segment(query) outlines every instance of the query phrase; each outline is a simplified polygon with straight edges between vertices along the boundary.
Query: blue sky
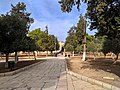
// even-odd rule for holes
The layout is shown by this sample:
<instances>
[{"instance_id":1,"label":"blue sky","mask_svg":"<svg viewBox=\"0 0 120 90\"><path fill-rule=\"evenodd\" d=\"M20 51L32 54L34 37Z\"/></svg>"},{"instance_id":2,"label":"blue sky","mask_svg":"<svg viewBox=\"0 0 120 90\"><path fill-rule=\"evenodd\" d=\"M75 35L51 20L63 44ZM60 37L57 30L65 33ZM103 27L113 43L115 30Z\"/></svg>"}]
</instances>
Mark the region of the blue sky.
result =
<instances>
[{"instance_id":1,"label":"blue sky","mask_svg":"<svg viewBox=\"0 0 120 90\"><path fill-rule=\"evenodd\" d=\"M27 6L27 11L30 12L31 12L31 17L34 18L34 23L31 25L30 30L30 31L35 29L38 28L42 28L40 29L45 30L45 27L47 24L49 31L50 34L55 34L53 35L57 36L59 41L65 41L66 35L67 37L67 32L70 28L71 26L76 25L79 19L80 12L81 13L84 15L86 11L86 5L82 4L81 7L81 9L79 13L76 8L73 8L72 12L68 13L63 13L61 10L60 6L58 2L58 0L1 0L0 3L0 14L4 14L11 9L11 4L15 5L19 2L24 2ZM87 31L89 34L93 34L95 33L88 30L90 29L87 29Z\"/></svg>"}]
</instances>

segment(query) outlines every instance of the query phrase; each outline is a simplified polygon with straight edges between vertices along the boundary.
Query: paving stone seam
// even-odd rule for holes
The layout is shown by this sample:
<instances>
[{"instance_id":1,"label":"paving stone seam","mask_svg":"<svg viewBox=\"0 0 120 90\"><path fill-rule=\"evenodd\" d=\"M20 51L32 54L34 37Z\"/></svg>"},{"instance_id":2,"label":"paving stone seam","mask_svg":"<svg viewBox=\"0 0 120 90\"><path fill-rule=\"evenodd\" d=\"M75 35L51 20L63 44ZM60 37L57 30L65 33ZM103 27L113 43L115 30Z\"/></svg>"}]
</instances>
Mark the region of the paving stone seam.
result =
<instances>
[{"instance_id":1,"label":"paving stone seam","mask_svg":"<svg viewBox=\"0 0 120 90\"><path fill-rule=\"evenodd\" d=\"M53 70L54 71L55 69L54 69L54 66L56 64L55 62L53 63L50 66L47 67L50 69L49 71L47 72L47 74L50 74L50 72ZM57 89L58 81L59 81L59 79L57 80L56 86L55 86L55 90ZM44 76L45 76L46 74ZM44 86L43 87L44 88ZM54 64L54 65L53 64ZM60 73L59 73L60 74ZM60 76L60 75L59 76Z\"/></svg>"},{"instance_id":2,"label":"paving stone seam","mask_svg":"<svg viewBox=\"0 0 120 90\"><path fill-rule=\"evenodd\" d=\"M47 67L45 67L46 68L40 69L44 71L41 74L43 74L44 77L46 75L46 71L48 70L48 67L50 67L51 65L49 66L47 65ZM45 65L44 65L45 66ZM43 74L44 73L44 74Z\"/></svg>"},{"instance_id":3,"label":"paving stone seam","mask_svg":"<svg viewBox=\"0 0 120 90\"><path fill-rule=\"evenodd\" d=\"M84 76L73 72L68 70L67 73L70 75L77 77L79 79L90 83L93 84L97 85L103 88L105 88L111 90L120 90L120 88L110 84L102 82L102 81L97 80Z\"/></svg>"},{"instance_id":4,"label":"paving stone seam","mask_svg":"<svg viewBox=\"0 0 120 90\"><path fill-rule=\"evenodd\" d=\"M62 65L60 65L60 70L59 77L57 83L55 90L59 89L58 88L58 84L60 80L61 69Z\"/></svg>"},{"instance_id":5,"label":"paving stone seam","mask_svg":"<svg viewBox=\"0 0 120 90\"><path fill-rule=\"evenodd\" d=\"M52 71L53 67L53 65L50 65L49 68L50 69L46 74L45 72L44 77L45 75L50 73Z\"/></svg>"}]
</instances>

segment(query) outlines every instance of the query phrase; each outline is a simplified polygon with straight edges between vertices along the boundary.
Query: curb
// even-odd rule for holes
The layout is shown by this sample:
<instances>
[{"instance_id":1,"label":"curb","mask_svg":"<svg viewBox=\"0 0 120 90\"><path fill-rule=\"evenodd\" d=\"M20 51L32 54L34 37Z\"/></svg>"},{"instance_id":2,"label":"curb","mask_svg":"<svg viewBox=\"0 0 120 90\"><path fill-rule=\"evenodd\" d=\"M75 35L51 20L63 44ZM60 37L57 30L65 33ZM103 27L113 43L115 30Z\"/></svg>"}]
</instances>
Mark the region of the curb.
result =
<instances>
[{"instance_id":1,"label":"curb","mask_svg":"<svg viewBox=\"0 0 120 90\"><path fill-rule=\"evenodd\" d=\"M22 68L18 69L14 71L4 73L0 73L0 77L11 76L19 73L28 69L41 63L42 62L37 62L37 63L26 66Z\"/></svg>"},{"instance_id":2,"label":"curb","mask_svg":"<svg viewBox=\"0 0 120 90\"><path fill-rule=\"evenodd\" d=\"M68 70L69 69L66 69L68 74L69 74L78 78L79 79L90 83L93 84L100 86L103 88L111 90L120 90L120 88L107 83L105 83L101 81L96 80L82 75L78 74Z\"/></svg>"}]
</instances>

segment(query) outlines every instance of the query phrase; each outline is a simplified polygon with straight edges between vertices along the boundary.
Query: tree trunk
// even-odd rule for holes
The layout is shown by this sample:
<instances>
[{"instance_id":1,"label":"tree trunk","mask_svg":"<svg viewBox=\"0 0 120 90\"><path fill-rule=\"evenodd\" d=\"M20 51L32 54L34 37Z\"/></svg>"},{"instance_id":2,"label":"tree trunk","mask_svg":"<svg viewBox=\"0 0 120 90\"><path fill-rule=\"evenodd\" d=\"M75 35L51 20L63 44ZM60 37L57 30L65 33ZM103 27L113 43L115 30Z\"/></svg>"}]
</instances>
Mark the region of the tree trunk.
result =
<instances>
[{"instance_id":1,"label":"tree trunk","mask_svg":"<svg viewBox=\"0 0 120 90\"><path fill-rule=\"evenodd\" d=\"M86 42L84 43L84 49L83 49L83 58L82 59L84 61L86 60ZM85 40L86 41L86 40Z\"/></svg>"},{"instance_id":2,"label":"tree trunk","mask_svg":"<svg viewBox=\"0 0 120 90\"><path fill-rule=\"evenodd\" d=\"M36 59L38 55L37 52L38 51L35 51L35 55Z\"/></svg>"},{"instance_id":3,"label":"tree trunk","mask_svg":"<svg viewBox=\"0 0 120 90\"><path fill-rule=\"evenodd\" d=\"M104 58L106 58L106 54L104 52Z\"/></svg>"},{"instance_id":4,"label":"tree trunk","mask_svg":"<svg viewBox=\"0 0 120 90\"><path fill-rule=\"evenodd\" d=\"M113 64L117 64L116 63L118 59L119 54L116 54L116 57L114 62L113 63Z\"/></svg>"},{"instance_id":5,"label":"tree trunk","mask_svg":"<svg viewBox=\"0 0 120 90\"><path fill-rule=\"evenodd\" d=\"M30 52L28 50L28 56L30 60Z\"/></svg>"},{"instance_id":6,"label":"tree trunk","mask_svg":"<svg viewBox=\"0 0 120 90\"><path fill-rule=\"evenodd\" d=\"M86 59L86 25L85 23L84 30L84 41L83 45L84 43L83 47L84 45L83 50L83 56L82 60L85 61Z\"/></svg>"},{"instance_id":7,"label":"tree trunk","mask_svg":"<svg viewBox=\"0 0 120 90\"><path fill-rule=\"evenodd\" d=\"M36 56L34 51L33 50L33 55L35 60L36 60Z\"/></svg>"},{"instance_id":8,"label":"tree trunk","mask_svg":"<svg viewBox=\"0 0 120 90\"><path fill-rule=\"evenodd\" d=\"M17 51L15 53L15 63L19 62L18 61L18 58Z\"/></svg>"},{"instance_id":9,"label":"tree trunk","mask_svg":"<svg viewBox=\"0 0 120 90\"><path fill-rule=\"evenodd\" d=\"M74 50L73 52L73 57L74 55Z\"/></svg>"},{"instance_id":10,"label":"tree trunk","mask_svg":"<svg viewBox=\"0 0 120 90\"><path fill-rule=\"evenodd\" d=\"M51 55L53 55L52 51L51 50Z\"/></svg>"},{"instance_id":11,"label":"tree trunk","mask_svg":"<svg viewBox=\"0 0 120 90\"><path fill-rule=\"evenodd\" d=\"M114 53L111 53L112 60L115 60Z\"/></svg>"},{"instance_id":12,"label":"tree trunk","mask_svg":"<svg viewBox=\"0 0 120 90\"><path fill-rule=\"evenodd\" d=\"M6 59L5 68L8 68L8 63L9 57L9 53L6 53Z\"/></svg>"},{"instance_id":13,"label":"tree trunk","mask_svg":"<svg viewBox=\"0 0 120 90\"><path fill-rule=\"evenodd\" d=\"M46 51L46 58L48 55L48 51Z\"/></svg>"}]
</instances>

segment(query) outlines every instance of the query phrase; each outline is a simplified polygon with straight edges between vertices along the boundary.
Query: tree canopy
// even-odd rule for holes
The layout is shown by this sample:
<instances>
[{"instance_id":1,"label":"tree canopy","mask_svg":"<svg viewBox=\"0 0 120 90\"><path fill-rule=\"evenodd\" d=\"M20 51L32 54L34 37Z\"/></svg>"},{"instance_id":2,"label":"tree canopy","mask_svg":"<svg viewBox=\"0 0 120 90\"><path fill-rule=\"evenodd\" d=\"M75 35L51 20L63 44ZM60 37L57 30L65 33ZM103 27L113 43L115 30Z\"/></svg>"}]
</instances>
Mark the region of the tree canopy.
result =
<instances>
[{"instance_id":1,"label":"tree canopy","mask_svg":"<svg viewBox=\"0 0 120 90\"><path fill-rule=\"evenodd\" d=\"M49 35L49 39L48 37L49 41L49 43L48 50L52 52L52 51L59 50L59 44L57 38L53 35Z\"/></svg>"},{"instance_id":2,"label":"tree canopy","mask_svg":"<svg viewBox=\"0 0 120 90\"><path fill-rule=\"evenodd\" d=\"M102 36L106 35L109 39L120 37L120 12L119 14L120 10L120 0L81 0L87 4L87 12L86 16L90 21L90 28L91 30L96 29L97 29L98 33L97 31L96 35ZM79 10L80 4L80 0L60 0L59 2L61 6L61 10L64 12L70 12L72 10L73 6L77 5L77 9Z\"/></svg>"},{"instance_id":3,"label":"tree canopy","mask_svg":"<svg viewBox=\"0 0 120 90\"><path fill-rule=\"evenodd\" d=\"M46 34L46 30L44 31L43 31L39 28L34 30L33 30L30 32L28 34L29 37L35 40L38 52L39 51L51 51L51 52L55 50L55 49L58 50L59 48L59 44L57 39L54 35L50 35L48 32L48 29Z\"/></svg>"},{"instance_id":4,"label":"tree canopy","mask_svg":"<svg viewBox=\"0 0 120 90\"><path fill-rule=\"evenodd\" d=\"M76 5L78 10L80 10L80 7L79 9L81 2L81 0L60 0L59 2L61 6L61 10L64 12L71 12L71 11L74 5L75 6ZM87 0L82 0L83 2L87 2Z\"/></svg>"},{"instance_id":5,"label":"tree canopy","mask_svg":"<svg viewBox=\"0 0 120 90\"><path fill-rule=\"evenodd\" d=\"M71 51L70 50L77 52L75 51L78 51L76 48L80 48L79 50L80 52L81 50L80 51L81 47L81 46L84 42L83 41L85 32L86 22L85 18L81 15L80 14L79 20L76 26L72 26L68 32L68 35L66 39L65 46L65 47L67 51ZM70 46L71 48L72 49L68 50L69 48Z\"/></svg>"},{"instance_id":6,"label":"tree canopy","mask_svg":"<svg viewBox=\"0 0 120 90\"><path fill-rule=\"evenodd\" d=\"M92 1L94 0L89 0L87 4L88 8L87 9L87 18L91 19L90 20L90 24L91 22L90 28L91 30L96 29L98 30L96 31L98 31L96 35L104 36L105 35L108 37L106 38L113 39L120 37L120 12L119 14L120 10L120 1L118 0L96 0Z\"/></svg>"},{"instance_id":7,"label":"tree canopy","mask_svg":"<svg viewBox=\"0 0 120 90\"><path fill-rule=\"evenodd\" d=\"M25 45L26 41L27 39L28 41L27 34L30 26L33 22L34 21L32 17L31 19L30 16L31 14L27 12L26 11L26 6L23 2L21 3L19 2L16 6L12 5L10 6L12 6L12 10L10 11L10 15L13 16L18 16L18 18L19 20L17 21L24 20L20 23L16 23L15 21L14 27L15 25L14 32L16 32L14 36L15 37L15 41L13 42L13 46L17 46L15 47L14 48L15 51L20 51L24 49L24 51L27 50L28 49L26 45L25 47L26 43ZM21 23L21 27L20 25ZM22 44L21 42L22 40ZM18 26L20 27L17 27ZM26 46L26 49L25 48Z\"/></svg>"},{"instance_id":8,"label":"tree canopy","mask_svg":"<svg viewBox=\"0 0 120 90\"><path fill-rule=\"evenodd\" d=\"M97 31L95 35L96 36L104 36L106 38L103 44L102 50L104 54L105 53L112 52L118 56L119 52L118 47L119 49L120 31L120 0L82 0L82 1L86 3L87 6L87 10L86 17L89 21L90 25L90 30L94 30L96 29ZM64 12L71 12L71 11L73 7L73 6L77 6L78 11L81 3L81 0L61 0L59 2L61 6L61 10ZM91 42L91 44L93 43L95 42Z\"/></svg>"},{"instance_id":9,"label":"tree canopy","mask_svg":"<svg viewBox=\"0 0 120 90\"><path fill-rule=\"evenodd\" d=\"M74 25L73 28L72 26L68 32L68 35L66 39L65 46L66 51L75 51L76 46L77 48L77 42L78 44L76 34L76 29Z\"/></svg>"},{"instance_id":10,"label":"tree canopy","mask_svg":"<svg viewBox=\"0 0 120 90\"><path fill-rule=\"evenodd\" d=\"M12 7L12 9L4 15L5 14L0 15L0 38L1 36L0 43L0 52L1 52L5 53L7 57L6 61L8 61L8 57L9 53L13 52L22 51L28 51L26 50L30 49L30 42L34 42L32 40L28 39L27 35L29 28L31 24L32 22L33 24L33 18L30 18L30 13L26 12L26 5L24 3L20 3L20 2L15 6L11 5ZM29 44L29 49L28 47Z\"/></svg>"},{"instance_id":11,"label":"tree canopy","mask_svg":"<svg viewBox=\"0 0 120 90\"><path fill-rule=\"evenodd\" d=\"M112 52L113 53L116 55L115 61L115 63L118 58L118 56L120 52L120 39L115 39L111 40L109 39L105 39L104 43L103 41L102 51L104 54L105 55L108 53Z\"/></svg>"}]
</instances>

